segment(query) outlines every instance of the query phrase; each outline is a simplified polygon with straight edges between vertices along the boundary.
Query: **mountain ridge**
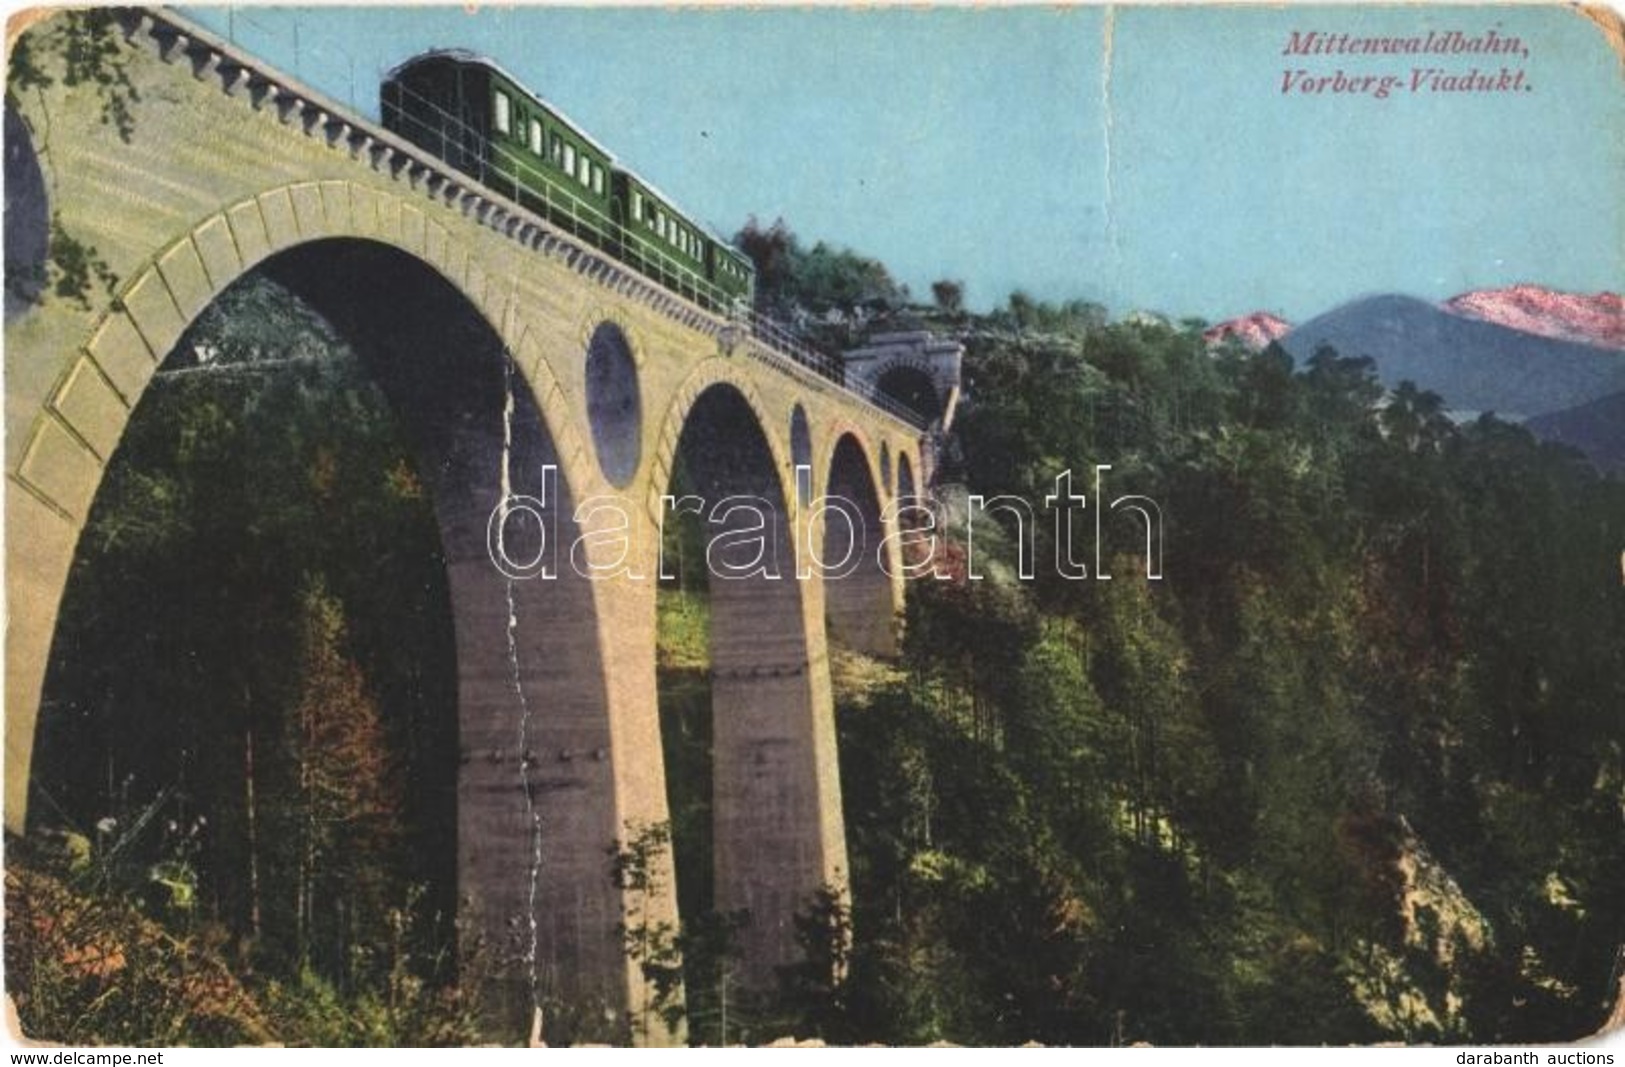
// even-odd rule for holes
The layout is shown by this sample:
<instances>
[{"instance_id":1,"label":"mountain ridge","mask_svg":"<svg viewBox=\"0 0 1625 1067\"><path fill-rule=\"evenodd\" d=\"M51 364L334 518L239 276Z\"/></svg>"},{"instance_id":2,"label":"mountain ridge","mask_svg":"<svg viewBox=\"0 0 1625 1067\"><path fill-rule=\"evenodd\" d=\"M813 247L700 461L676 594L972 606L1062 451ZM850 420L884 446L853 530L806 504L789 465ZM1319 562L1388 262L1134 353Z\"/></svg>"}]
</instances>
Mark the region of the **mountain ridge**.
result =
<instances>
[{"instance_id":1,"label":"mountain ridge","mask_svg":"<svg viewBox=\"0 0 1625 1067\"><path fill-rule=\"evenodd\" d=\"M1494 412L1515 421L1564 410L1625 390L1625 355L1615 349L1535 334L1482 319L1463 316L1415 297L1390 294L1367 297L1341 306L1295 327L1279 341L1296 360L1305 361L1324 344L1347 356L1368 356L1375 361L1379 378L1390 387L1406 379L1442 395L1452 410L1459 412Z\"/></svg>"},{"instance_id":2,"label":"mountain ridge","mask_svg":"<svg viewBox=\"0 0 1625 1067\"><path fill-rule=\"evenodd\" d=\"M1460 317L1486 322L1545 338L1625 351L1625 297L1613 292L1582 293L1568 292L1532 283L1519 283L1503 287L1470 290L1437 303L1439 309ZM1221 321L1205 330L1203 336L1212 346L1233 339L1257 351L1291 331L1295 325L1273 312L1258 310ZM1368 295L1338 306L1347 306L1373 297ZM1334 308L1317 318L1338 310Z\"/></svg>"}]
</instances>

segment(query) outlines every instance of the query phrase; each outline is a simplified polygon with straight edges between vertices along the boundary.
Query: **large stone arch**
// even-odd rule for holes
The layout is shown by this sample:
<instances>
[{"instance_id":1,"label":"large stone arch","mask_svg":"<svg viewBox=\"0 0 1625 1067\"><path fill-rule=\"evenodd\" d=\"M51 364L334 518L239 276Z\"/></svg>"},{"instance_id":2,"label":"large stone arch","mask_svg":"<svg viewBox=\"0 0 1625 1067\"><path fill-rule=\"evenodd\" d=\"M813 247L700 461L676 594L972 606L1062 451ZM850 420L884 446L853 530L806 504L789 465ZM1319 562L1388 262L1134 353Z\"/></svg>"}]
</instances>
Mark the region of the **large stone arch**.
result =
<instances>
[{"instance_id":1,"label":"large stone arch","mask_svg":"<svg viewBox=\"0 0 1625 1067\"><path fill-rule=\"evenodd\" d=\"M755 382L740 374L736 366L726 357L713 357L697 363L672 391L670 401L660 414L654 435L655 453L651 467L646 503L649 515L658 522L662 512L662 497L666 494L676 456L680 436L699 397L713 386L720 384L733 387L749 407L770 451L779 482L777 489L794 510L793 462L788 445L787 431L781 435L771 406L763 397Z\"/></svg>"},{"instance_id":2,"label":"large stone arch","mask_svg":"<svg viewBox=\"0 0 1625 1067\"><path fill-rule=\"evenodd\" d=\"M624 1007L639 997L641 983L624 957L617 929L627 910L608 876L604 853L625 817L663 818L660 788L628 791L617 766L640 722L615 722L609 707L630 695L606 676L601 590L574 575L568 563L571 490L596 486L578 420L506 283L480 269L476 256L408 200L340 180L279 185L213 215L167 246L122 286L79 345L21 449L8 496L7 826L22 831L41 691L67 571L104 470L153 375L190 322L227 288L253 270L267 270L330 316L353 343L374 348L366 332L394 321L393 343L407 345L412 359L455 361L468 353L436 352L433 308L455 305L486 330L492 350L426 384L384 374L385 393L405 410L425 453L422 468L431 478L454 609L459 681L458 897L492 940L517 938L518 966L499 983L504 1014L518 1024L539 994L554 993ZM564 540L557 579L521 583L503 578L486 553L487 521L504 485L537 496L551 466L549 510ZM390 317L360 314L362 290L410 275L439 295L393 302ZM322 258L360 257L362 265L335 271Z\"/></svg>"},{"instance_id":3,"label":"large stone arch","mask_svg":"<svg viewBox=\"0 0 1625 1067\"><path fill-rule=\"evenodd\" d=\"M502 337L526 336L525 324L510 310L507 292L467 269L468 253L448 240L444 228L429 222L417 205L399 197L339 180L283 184L242 200L198 223L146 262L113 296L82 338L70 343L73 354L22 444L11 481L26 495L10 494L16 522L8 520L8 551L24 554L10 569L11 622L7 632L6 742L9 768L27 768L45 660L68 563L108 461L149 381L192 320L230 285L274 255L310 242L347 238L384 244L416 259L454 286ZM564 457L580 456L581 434L544 361L522 361ZM7 775L6 814L7 827L19 832L25 820L27 775ZM451 261L466 268L455 275L447 269Z\"/></svg>"},{"instance_id":4,"label":"large stone arch","mask_svg":"<svg viewBox=\"0 0 1625 1067\"><path fill-rule=\"evenodd\" d=\"M900 359L892 362L876 375L876 388L878 392L932 422L942 421L946 407L930 367L917 359Z\"/></svg>"},{"instance_id":5,"label":"large stone arch","mask_svg":"<svg viewBox=\"0 0 1625 1067\"><path fill-rule=\"evenodd\" d=\"M958 340L934 336L926 330L874 334L862 347L844 352L843 359L849 380L864 385L944 432L951 427L957 405L964 348Z\"/></svg>"},{"instance_id":6,"label":"large stone arch","mask_svg":"<svg viewBox=\"0 0 1625 1067\"><path fill-rule=\"evenodd\" d=\"M868 479L882 496L881 505L885 503L884 497L890 494L882 482L878 464L878 445L868 431L850 419L837 416L826 421L818 438L815 463L815 491L822 493L829 492L829 477L832 461L843 439L850 438L861 457Z\"/></svg>"},{"instance_id":7,"label":"large stone arch","mask_svg":"<svg viewBox=\"0 0 1625 1067\"><path fill-rule=\"evenodd\" d=\"M659 432L650 506L657 509L677 463L684 462L695 491L709 509L728 496L754 496L765 506L769 543L765 569L732 578L713 566L710 579L715 905L719 911L748 910L751 919L740 935L746 983L760 990L772 989L776 968L798 959L794 920L823 885L845 892L846 858L820 587L816 579L798 579L798 515L786 430L747 380L741 380L725 360L714 360L695 368L677 391ZM757 520L748 511L737 511L706 527L711 538L738 535ZM717 556L724 564L747 564L752 550L742 546Z\"/></svg>"},{"instance_id":8,"label":"large stone arch","mask_svg":"<svg viewBox=\"0 0 1625 1067\"><path fill-rule=\"evenodd\" d=\"M877 466L877 452L862 429L842 419L831 428L823 443L818 470L826 506L816 533L825 570L824 596L829 637L843 646L871 655L890 657L897 652L897 616L901 606L901 569L887 509L894 494Z\"/></svg>"}]
</instances>

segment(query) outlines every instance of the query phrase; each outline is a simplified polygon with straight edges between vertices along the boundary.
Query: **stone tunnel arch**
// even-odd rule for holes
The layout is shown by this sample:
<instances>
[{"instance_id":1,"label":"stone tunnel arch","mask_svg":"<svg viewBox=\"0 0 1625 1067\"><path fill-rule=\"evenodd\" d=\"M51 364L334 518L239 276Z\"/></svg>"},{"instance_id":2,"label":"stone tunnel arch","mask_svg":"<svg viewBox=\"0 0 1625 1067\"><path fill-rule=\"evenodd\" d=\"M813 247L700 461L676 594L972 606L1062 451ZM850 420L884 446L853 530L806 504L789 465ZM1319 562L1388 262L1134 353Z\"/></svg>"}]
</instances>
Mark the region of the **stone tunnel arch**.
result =
<instances>
[{"instance_id":1,"label":"stone tunnel arch","mask_svg":"<svg viewBox=\"0 0 1625 1067\"><path fill-rule=\"evenodd\" d=\"M625 1005L628 993L617 925L623 914L607 874L603 849L617 835L614 763L594 590L567 565L575 471L564 469L556 423L543 414L501 334L462 289L416 255L384 242L344 237L298 243L266 257L256 268L313 306L355 350L408 430L432 498L450 594L457 670L456 825L459 910L476 919L489 943L511 943L515 960L494 983L499 1018L510 1026L525 1024L538 997L555 994ZM488 520L505 487L538 499L540 508L512 512L504 526L507 550L515 559L557 552L556 579L525 582L506 580L487 552ZM108 427L105 449L110 456L157 362L126 385L131 411ZM246 269L211 286L215 295L247 273ZM174 334L214 299L212 295L180 320ZM128 289L155 283L150 273Z\"/></svg>"},{"instance_id":2,"label":"stone tunnel arch","mask_svg":"<svg viewBox=\"0 0 1625 1067\"><path fill-rule=\"evenodd\" d=\"M883 516L883 480L877 480L865 448L857 434L849 430L841 433L830 453L825 481L827 508L822 516L823 535L820 558L825 566L824 584L827 627L831 642L869 655L890 656L896 653L897 560L881 561L882 546L891 549Z\"/></svg>"},{"instance_id":3,"label":"stone tunnel arch","mask_svg":"<svg viewBox=\"0 0 1625 1067\"><path fill-rule=\"evenodd\" d=\"M881 373L876 382L876 390L921 417L928 425L941 419L944 413L943 403L929 370L908 361L899 361L888 367Z\"/></svg>"},{"instance_id":4,"label":"stone tunnel arch","mask_svg":"<svg viewBox=\"0 0 1625 1067\"><path fill-rule=\"evenodd\" d=\"M798 959L794 922L822 885L844 889L845 851L823 635L809 626L809 590L797 576L796 509L789 452L759 401L726 379L725 371L702 366L682 391L666 422L682 428L662 466L673 485L680 482L702 507L710 605L709 668L711 692L713 907L719 914L745 910L749 918L738 939L744 966L741 983L760 992L773 989L775 969ZM676 872L680 890L685 876L681 855Z\"/></svg>"}]
</instances>

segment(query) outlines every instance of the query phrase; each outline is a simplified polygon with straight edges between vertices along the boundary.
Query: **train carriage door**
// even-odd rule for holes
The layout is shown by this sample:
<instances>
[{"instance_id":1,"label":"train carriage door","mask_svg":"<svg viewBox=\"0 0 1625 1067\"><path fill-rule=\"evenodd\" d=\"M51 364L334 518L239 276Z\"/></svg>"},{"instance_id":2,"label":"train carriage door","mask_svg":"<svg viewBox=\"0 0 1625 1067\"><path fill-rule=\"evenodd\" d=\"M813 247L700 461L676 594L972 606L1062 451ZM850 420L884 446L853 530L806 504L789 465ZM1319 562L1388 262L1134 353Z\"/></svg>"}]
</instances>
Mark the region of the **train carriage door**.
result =
<instances>
[{"instance_id":1,"label":"train carriage door","mask_svg":"<svg viewBox=\"0 0 1625 1067\"><path fill-rule=\"evenodd\" d=\"M647 213L647 203L641 190L632 179L628 178L627 183L630 194L630 205L627 236L632 260L638 269L647 270L643 254L646 238L642 231L646 225Z\"/></svg>"},{"instance_id":2,"label":"train carriage door","mask_svg":"<svg viewBox=\"0 0 1625 1067\"><path fill-rule=\"evenodd\" d=\"M491 129L490 78L484 72L457 67L454 74L456 87L450 115L441 117L451 128L448 132L458 147L458 153L467 172L475 174L483 183L489 175Z\"/></svg>"},{"instance_id":3,"label":"train carriage door","mask_svg":"<svg viewBox=\"0 0 1625 1067\"><path fill-rule=\"evenodd\" d=\"M611 173L609 184L610 192L609 206L610 230L608 237L608 247L611 254L622 261L626 261L625 237L628 223L626 216L626 198L627 192L625 178L618 170Z\"/></svg>"},{"instance_id":4,"label":"train carriage door","mask_svg":"<svg viewBox=\"0 0 1625 1067\"><path fill-rule=\"evenodd\" d=\"M625 259L624 244L625 223L623 201L612 189L609 205L610 231L607 236L607 247L617 259Z\"/></svg>"}]
</instances>

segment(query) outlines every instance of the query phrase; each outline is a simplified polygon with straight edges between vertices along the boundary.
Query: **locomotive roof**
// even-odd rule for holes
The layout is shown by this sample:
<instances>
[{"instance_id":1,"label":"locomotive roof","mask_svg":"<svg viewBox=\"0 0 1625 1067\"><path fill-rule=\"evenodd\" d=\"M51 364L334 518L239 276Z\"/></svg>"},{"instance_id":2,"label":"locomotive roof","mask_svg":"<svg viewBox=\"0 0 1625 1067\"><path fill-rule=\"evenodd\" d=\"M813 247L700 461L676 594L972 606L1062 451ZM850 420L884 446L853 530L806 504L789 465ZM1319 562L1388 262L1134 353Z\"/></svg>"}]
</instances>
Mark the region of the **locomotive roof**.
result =
<instances>
[{"instance_id":1,"label":"locomotive roof","mask_svg":"<svg viewBox=\"0 0 1625 1067\"><path fill-rule=\"evenodd\" d=\"M636 180L651 193L671 206L723 247L739 252L731 241L722 237L709 225L694 219L691 213L679 207L675 199L619 159L616 154L589 134L559 106L545 99L529 88L527 84L491 57L463 48L441 48L422 52L398 64L386 74L386 80L394 80L410 68L425 61L444 60L467 65L482 66L497 74L526 94L533 102L549 110L568 125L573 132L610 160L614 167Z\"/></svg>"}]
</instances>

